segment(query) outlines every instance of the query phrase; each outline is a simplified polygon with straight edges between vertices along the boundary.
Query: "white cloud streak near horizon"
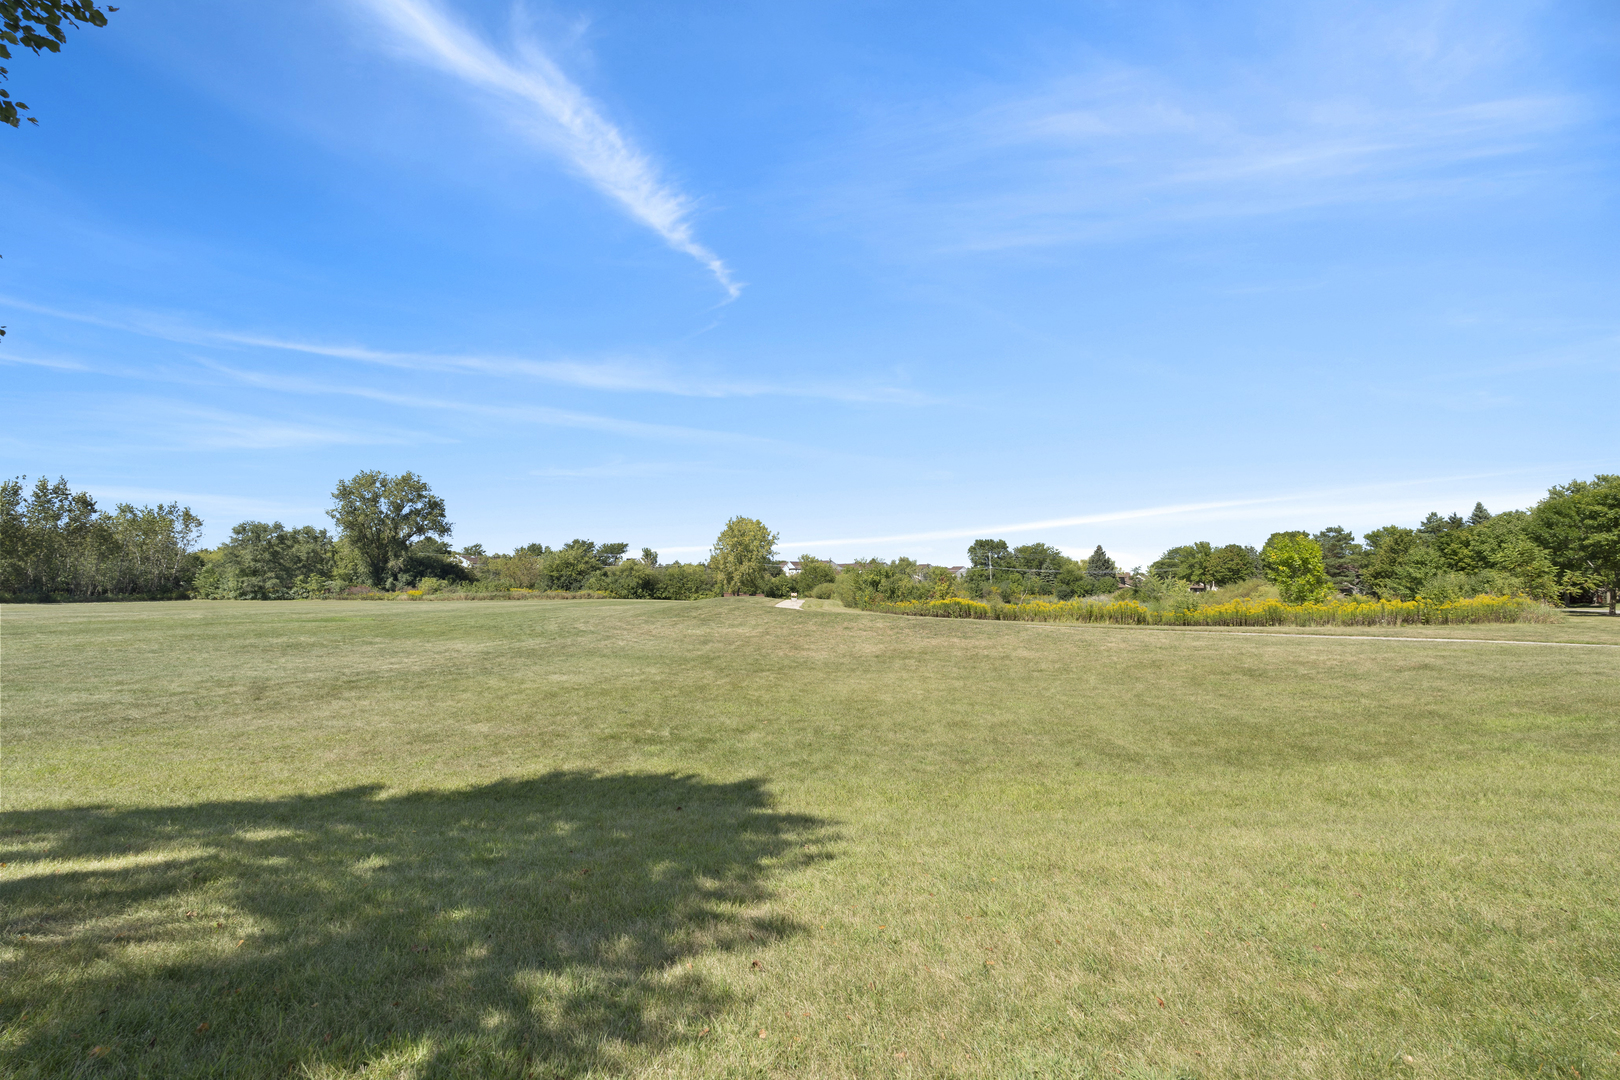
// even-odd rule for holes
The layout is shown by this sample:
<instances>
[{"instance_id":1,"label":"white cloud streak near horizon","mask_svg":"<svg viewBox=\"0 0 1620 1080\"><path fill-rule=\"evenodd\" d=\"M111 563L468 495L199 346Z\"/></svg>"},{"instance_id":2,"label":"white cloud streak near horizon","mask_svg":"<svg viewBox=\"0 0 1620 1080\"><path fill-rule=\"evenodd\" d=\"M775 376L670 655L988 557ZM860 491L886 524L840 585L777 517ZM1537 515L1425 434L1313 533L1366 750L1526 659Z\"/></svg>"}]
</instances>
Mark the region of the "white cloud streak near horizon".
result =
<instances>
[{"instance_id":1,"label":"white cloud streak near horizon","mask_svg":"<svg viewBox=\"0 0 1620 1080\"><path fill-rule=\"evenodd\" d=\"M720 257L697 240L689 221L692 201L661 179L655 166L539 48L526 43L523 66L512 63L428 0L360 0L389 25L427 62L475 87L490 92L521 108L526 126L543 143L566 159L586 180L659 235L670 247L697 260L710 271L732 300L742 289Z\"/></svg>"},{"instance_id":2,"label":"white cloud streak near horizon","mask_svg":"<svg viewBox=\"0 0 1620 1080\"><path fill-rule=\"evenodd\" d=\"M870 547L889 544L990 537L1071 527L1153 520L1226 521L1260 518L1277 513L1345 515L1352 512L1369 511L1393 515L1421 506L1432 509L1431 500L1391 500L1394 491L1433 485L1522 475L1532 470L1516 470L1510 473L1499 472L1427 478L1265 497L1163 505L986 526L963 527L881 536L782 541L777 545L782 552L832 548ZM678 553L708 550L706 546L667 546L659 550ZM1375 495L1371 502L1349 503L1347 497Z\"/></svg>"}]
</instances>

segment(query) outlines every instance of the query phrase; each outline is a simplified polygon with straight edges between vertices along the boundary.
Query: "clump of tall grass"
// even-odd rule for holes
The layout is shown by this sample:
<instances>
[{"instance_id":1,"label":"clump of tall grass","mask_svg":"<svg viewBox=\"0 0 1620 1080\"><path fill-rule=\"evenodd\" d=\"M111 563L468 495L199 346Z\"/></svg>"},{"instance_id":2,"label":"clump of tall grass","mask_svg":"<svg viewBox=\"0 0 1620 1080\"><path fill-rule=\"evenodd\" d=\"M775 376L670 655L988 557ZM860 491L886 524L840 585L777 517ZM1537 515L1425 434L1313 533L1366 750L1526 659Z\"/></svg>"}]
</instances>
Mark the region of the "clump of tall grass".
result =
<instances>
[{"instance_id":1,"label":"clump of tall grass","mask_svg":"<svg viewBox=\"0 0 1620 1080\"><path fill-rule=\"evenodd\" d=\"M1057 623L1095 623L1197 626L1298 627L1434 625L1555 621L1557 614L1553 608L1527 597L1486 595L1440 603L1421 600L1405 601L1350 598L1292 606L1276 599L1239 598L1231 601L1200 606L1153 608L1134 600L1103 602L1084 600L994 605L960 598L868 605L868 610L915 616Z\"/></svg>"}]
</instances>

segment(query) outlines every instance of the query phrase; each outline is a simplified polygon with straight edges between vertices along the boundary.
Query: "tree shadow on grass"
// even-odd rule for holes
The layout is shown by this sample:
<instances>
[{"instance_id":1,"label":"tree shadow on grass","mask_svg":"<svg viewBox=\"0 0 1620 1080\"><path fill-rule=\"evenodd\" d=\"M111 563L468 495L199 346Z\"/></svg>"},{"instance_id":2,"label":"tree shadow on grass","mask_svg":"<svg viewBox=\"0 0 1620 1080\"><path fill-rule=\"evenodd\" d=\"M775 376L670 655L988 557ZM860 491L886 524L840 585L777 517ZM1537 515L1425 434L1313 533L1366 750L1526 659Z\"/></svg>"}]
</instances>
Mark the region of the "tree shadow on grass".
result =
<instances>
[{"instance_id":1,"label":"tree shadow on grass","mask_svg":"<svg viewBox=\"0 0 1620 1080\"><path fill-rule=\"evenodd\" d=\"M736 997L710 973L717 958L747 972L751 951L799 930L792 922L763 914L771 876L825 858L826 823L774 810L761 781L713 784L689 776L560 773L457 791L386 796L374 786L322 795L133 810L81 808L0 814L0 1045L0 1073L17 1076L266 1076L270 1075L563 1076L615 1071L699 1035Z\"/></svg>"}]
</instances>

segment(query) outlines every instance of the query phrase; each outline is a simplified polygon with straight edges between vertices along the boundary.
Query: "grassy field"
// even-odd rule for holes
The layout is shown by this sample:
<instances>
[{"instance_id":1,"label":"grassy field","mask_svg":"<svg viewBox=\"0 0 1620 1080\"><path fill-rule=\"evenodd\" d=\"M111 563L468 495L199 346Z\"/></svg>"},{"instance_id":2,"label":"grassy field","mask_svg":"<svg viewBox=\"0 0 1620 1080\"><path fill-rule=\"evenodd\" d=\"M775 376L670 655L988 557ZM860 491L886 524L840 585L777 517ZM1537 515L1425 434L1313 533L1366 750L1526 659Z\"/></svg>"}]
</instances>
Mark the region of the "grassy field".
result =
<instances>
[{"instance_id":1,"label":"grassy field","mask_svg":"<svg viewBox=\"0 0 1620 1080\"><path fill-rule=\"evenodd\" d=\"M200 603L10 607L0 613L0 1076L356 1076L1602 1077L1620 1072L1620 621L1586 616L1550 626L1421 628L1384 642L1354 631L1198 632L901 618L744 599L706 602ZM1605 648L1442 642L1425 636L1607 643Z\"/></svg>"}]
</instances>

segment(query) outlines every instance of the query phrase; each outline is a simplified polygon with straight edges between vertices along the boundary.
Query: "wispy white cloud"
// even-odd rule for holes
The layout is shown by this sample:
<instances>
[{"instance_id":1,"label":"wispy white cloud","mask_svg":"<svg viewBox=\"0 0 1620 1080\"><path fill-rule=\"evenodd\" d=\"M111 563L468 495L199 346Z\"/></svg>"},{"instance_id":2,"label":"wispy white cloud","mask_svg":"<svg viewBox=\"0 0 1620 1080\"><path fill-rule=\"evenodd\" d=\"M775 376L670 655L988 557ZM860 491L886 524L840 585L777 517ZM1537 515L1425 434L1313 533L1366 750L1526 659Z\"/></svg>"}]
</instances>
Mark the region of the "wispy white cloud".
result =
<instances>
[{"instance_id":1,"label":"wispy white cloud","mask_svg":"<svg viewBox=\"0 0 1620 1080\"><path fill-rule=\"evenodd\" d=\"M741 288L721 258L697 240L690 222L691 201L661 177L654 163L626 137L536 44L525 43L520 62L511 61L427 0L363 0L427 62L517 107L520 122L537 140L562 156L588 181L663 238L671 247L696 259L710 271L732 299Z\"/></svg>"},{"instance_id":2,"label":"wispy white cloud","mask_svg":"<svg viewBox=\"0 0 1620 1080\"><path fill-rule=\"evenodd\" d=\"M677 461L612 461L595 465L572 468L553 467L531 470L531 475L550 478L576 478L585 479L653 477L701 472L711 474L721 472L735 471L705 462Z\"/></svg>"},{"instance_id":3,"label":"wispy white cloud","mask_svg":"<svg viewBox=\"0 0 1620 1080\"><path fill-rule=\"evenodd\" d=\"M15 352L8 352L0 356L0 364L13 364L62 371L90 373L96 369L78 361L58 358L24 355L20 355Z\"/></svg>"},{"instance_id":4,"label":"wispy white cloud","mask_svg":"<svg viewBox=\"0 0 1620 1080\"><path fill-rule=\"evenodd\" d=\"M1172 504L1062 517L894 534L786 540L777 546L785 559L805 552L836 558L909 556L949 563L961 563L966 540L999 536L1017 544L1037 539L1056 544L1078 557L1100 542L1121 566L1146 566L1168 547L1198 539L1259 545L1272 530L1342 525L1358 532L1390 523L1416 524L1429 510L1467 512L1477 498L1494 511L1531 506L1545 492L1521 473L1556 475L1590 473L1590 465L1571 465L1469 477L1461 476L1342 489L1296 492L1279 497ZM702 553L710 546L688 543L654 543L657 550L676 557Z\"/></svg>"},{"instance_id":5,"label":"wispy white cloud","mask_svg":"<svg viewBox=\"0 0 1620 1080\"><path fill-rule=\"evenodd\" d=\"M793 449L787 444L755 436L670 425L647 423L535 405L494 405L399 393L366 386L346 385L246 371L207 361L208 367L250 386L293 393L357 398L418 410L458 413L515 422L591 430L643 439L751 447L755 449Z\"/></svg>"},{"instance_id":6,"label":"wispy white cloud","mask_svg":"<svg viewBox=\"0 0 1620 1080\"><path fill-rule=\"evenodd\" d=\"M1184 526L1263 521L1285 516L1297 524L1320 519L1318 526L1369 515L1395 521L1436 508L1436 498L1450 497L1439 490L1414 495L1414 489L1444 489L1458 483L1486 480L1503 481L1549 471L1544 468L1427 478L1287 493L1273 496L1168 504L1022 521L950 527L933 530L885 535L786 540L778 545L782 551L874 549L896 544L929 544L936 541L1011 536L1036 532L1048 533L1077 526L1102 526L1141 522L1177 522ZM1503 503L1497 509L1530 504L1540 493L1521 479L1488 494ZM660 548L674 552L706 550L695 546Z\"/></svg>"},{"instance_id":7,"label":"wispy white cloud","mask_svg":"<svg viewBox=\"0 0 1620 1080\"><path fill-rule=\"evenodd\" d=\"M116 406L97 413L94 430L136 436L145 447L191 451L301 449L335 446L406 445L447 441L427 433L355 422L321 423L178 402L141 396L122 397Z\"/></svg>"},{"instance_id":8,"label":"wispy white cloud","mask_svg":"<svg viewBox=\"0 0 1620 1080\"><path fill-rule=\"evenodd\" d=\"M275 520L325 523L323 507L302 505L206 492L190 492L171 489L89 483L85 488L102 504L125 502L143 504L176 502L193 509L209 518Z\"/></svg>"},{"instance_id":9,"label":"wispy white cloud","mask_svg":"<svg viewBox=\"0 0 1620 1080\"><path fill-rule=\"evenodd\" d=\"M415 371L458 372L525 378L607 392L645 392L697 398L765 397L775 396L848 402L919 406L939 403L940 398L905 387L829 379L806 385L720 379L659 363L631 358L607 360L540 360L513 356L395 351L360 345L302 340L268 334L206 328L170 313L130 312L117 316L65 310L1 294L0 305L96 326L183 344L267 349ZM45 359L22 361L46 366ZM93 370L80 364L78 370Z\"/></svg>"},{"instance_id":10,"label":"wispy white cloud","mask_svg":"<svg viewBox=\"0 0 1620 1080\"><path fill-rule=\"evenodd\" d=\"M831 215L856 215L871 236L896 238L921 253L989 251L1113 239L1188 223L1289 214L1344 206L1478 195L1517 190L1563 167L1555 151L1569 136L1600 119L1592 104L1564 91L1497 79L1487 65L1438 86L1420 86L1378 47L1363 40L1333 71L1309 76L1262 66L1224 73L1206 66L1196 73L1133 67L1088 56L1034 84L979 87L954 98L877 110L859 147L836 146L825 165L841 177L822 198Z\"/></svg>"},{"instance_id":11,"label":"wispy white cloud","mask_svg":"<svg viewBox=\"0 0 1620 1080\"><path fill-rule=\"evenodd\" d=\"M621 392L648 392L690 397L742 397L775 396L807 397L854 402L878 402L894 404L930 404L937 399L906 388L860 385L827 385L803 386L713 379L670 370L666 366L629 361L533 360L513 357L383 351L365 347L335 345L219 331L208 335L214 341L309 354L416 370L465 371L504 376L521 376L590 389Z\"/></svg>"},{"instance_id":12,"label":"wispy white cloud","mask_svg":"<svg viewBox=\"0 0 1620 1080\"><path fill-rule=\"evenodd\" d=\"M1220 510L1284 501L1281 497L1182 504L1114 511L1022 522L964 527L883 536L853 537L787 541L780 544L782 548L849 547L856 545L875 545L993 536L1031 532L1081 525L1165 517L1185 516L1200 512Z\"/></svg>"}]
</instances>

